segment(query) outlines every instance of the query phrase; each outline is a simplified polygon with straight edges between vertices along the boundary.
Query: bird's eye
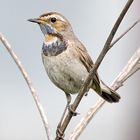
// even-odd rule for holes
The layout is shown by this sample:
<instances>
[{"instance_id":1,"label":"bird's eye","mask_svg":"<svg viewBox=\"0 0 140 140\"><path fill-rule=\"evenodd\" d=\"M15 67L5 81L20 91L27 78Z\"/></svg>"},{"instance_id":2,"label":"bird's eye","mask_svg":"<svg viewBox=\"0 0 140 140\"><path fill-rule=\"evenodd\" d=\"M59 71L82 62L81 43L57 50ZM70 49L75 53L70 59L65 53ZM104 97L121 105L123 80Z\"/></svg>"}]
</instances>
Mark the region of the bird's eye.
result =
<instances>
[{"instance_id":1,"label":"bird's eye","mask_svg":"<svg viewBox=\"0 0 140 140\"><path fill-rule=\"evenodd\" d=\"M52 23L56 22L56 18L54 17L52 17L51 20Z\"/></svg>"}]
</instances>

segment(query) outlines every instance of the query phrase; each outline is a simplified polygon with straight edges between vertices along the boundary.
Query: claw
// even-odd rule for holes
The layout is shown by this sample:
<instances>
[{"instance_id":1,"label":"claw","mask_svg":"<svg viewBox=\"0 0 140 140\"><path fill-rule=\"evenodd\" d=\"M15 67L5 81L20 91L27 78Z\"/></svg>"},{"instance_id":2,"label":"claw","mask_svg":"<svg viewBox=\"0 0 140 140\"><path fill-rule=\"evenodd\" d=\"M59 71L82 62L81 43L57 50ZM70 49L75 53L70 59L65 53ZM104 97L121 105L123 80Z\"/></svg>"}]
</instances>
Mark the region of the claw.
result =
<instances>
[{"instance_id":1,"label":"claw","mask_svg":"<svg viewBox=\"0 0 140 140\"><path fill-rule=\"evenodd\" d=\"M85 96L88 96L88 92L87 93L86 91Z\"/></svg>"},{"instance_id":2,"label":"claw","mask_svg":"<svg viewBox=\"0 0 140 140\"><path fill-rule=\"evenodd\" d=\"M68 111L73 115L71 116L76 116L80 114L81 113L78 113L72 109L72 105L68 105Z\"/></svg>"}]
</instances>

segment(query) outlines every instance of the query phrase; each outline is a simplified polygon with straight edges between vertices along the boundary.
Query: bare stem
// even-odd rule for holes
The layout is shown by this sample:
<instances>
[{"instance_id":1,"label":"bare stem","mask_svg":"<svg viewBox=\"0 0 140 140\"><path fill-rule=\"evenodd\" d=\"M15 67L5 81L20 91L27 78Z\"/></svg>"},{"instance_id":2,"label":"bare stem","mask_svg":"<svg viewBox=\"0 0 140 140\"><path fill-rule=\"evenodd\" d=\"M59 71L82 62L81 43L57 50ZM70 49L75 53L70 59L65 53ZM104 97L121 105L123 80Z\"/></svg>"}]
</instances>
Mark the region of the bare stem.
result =
<instances>
[{"instance_id":1,"label":"bare stem","mask_svg":"<svg viewBox=\"0 0 140 140\"><path fill-rule=\"evenodd\" d=\"M83 86L80 90L73 104L72 105L72 110L75 111L79 104L86 91L88 91L89 84L92 79L92 78L96 72L99 66L106 54L110 48L110 45L119 26L124 17L133 1L134 0L128 0L128 1L125 6L118 18L111 31L108 37L103 49L100 54L94 66L91 70L88 76L85 81ZM68 113L64 120L64 121L60 129L62 133L63 135L72 117L72 114L70 113ZM59 139L56 135L56 140Z\"/></svg>"},{"instance_id":2,"label":"bare stem","mask_svg":"<svg viewBox=\"0 0 140 140\"><path fill-rule=\"evenodd\" d=\"M112 85L111 86L112 89L115 90L116 90L124 84L121 84L125 81L138 70L140 69L140 47L139 47L132 57L130 59L127 64L114 81Z\"/></svg>"},{"instance_id":3,"label":"bare stem","mask_svg":"<svg viewBox=\"0 0 140 140\"><path fill-rule=\"evenodd\" d=\"M1 34L3 33L0 33L0 39L3 44L13 59L18 67L24 78L29 88L35 102L39 112L45 128L48 140L51 140L52 139L50 133L50 129L48 124L48 120L46 116L45 112L41 104L36 92L35 88L34 88L32 83L28 75L21 62L13 50L10 44L6 38Z\"/></svg>"},{"instance_id":4,"label":"bare stem","mask_svg":"<svg viewBox=\"0 0 140 140\"><path fill-rule=\"evenodd\" d=\"M140 19L138 20L132 25L124 32L116 39L111 43L110 48L114 46L121 38L125 35L133 28L135 27L133 26L136 26L140 21Z\"/></svg>"},{"instance_id":5,"label":"bare stem","mask_svg":"<svg viewBox=\"0 0 140 140\"><path fill-rule=\"evenodd\" d=\"M131 58L128 62L127 64L119 74L112 84L111 83L111 87L114 91L115 90L119 89L128 78L138 70L140 69L140 48L138 48L138 49ZM91 107L86 114L81 120L77 126L75 128L73 132L70 136L68 140L76 140L80 135L86 127L94 117L96 114L101 108L105 103L105 101L100 98L96 103L96 104Z\"/></svg>"}]
</instances>

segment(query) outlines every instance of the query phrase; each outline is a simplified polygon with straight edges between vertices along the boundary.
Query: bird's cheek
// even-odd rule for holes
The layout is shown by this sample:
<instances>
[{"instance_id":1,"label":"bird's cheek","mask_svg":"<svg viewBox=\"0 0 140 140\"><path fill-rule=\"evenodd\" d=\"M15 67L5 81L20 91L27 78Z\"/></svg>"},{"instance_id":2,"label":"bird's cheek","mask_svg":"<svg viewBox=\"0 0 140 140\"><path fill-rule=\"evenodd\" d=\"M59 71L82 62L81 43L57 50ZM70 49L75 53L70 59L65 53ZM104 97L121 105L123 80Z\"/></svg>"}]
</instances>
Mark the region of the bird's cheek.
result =
<instances>
[{"instance_id":1,"label":"bird's cheek","mask_svg":"<svg viewBox=\"0 0 140 140\"><path fill-rule=\"evenodd\" d=\"M66 28L66 26L60 22L58 22L55 24L55 28L57 31L59 33L65 30Z\"/></svg>"}]
</instances>

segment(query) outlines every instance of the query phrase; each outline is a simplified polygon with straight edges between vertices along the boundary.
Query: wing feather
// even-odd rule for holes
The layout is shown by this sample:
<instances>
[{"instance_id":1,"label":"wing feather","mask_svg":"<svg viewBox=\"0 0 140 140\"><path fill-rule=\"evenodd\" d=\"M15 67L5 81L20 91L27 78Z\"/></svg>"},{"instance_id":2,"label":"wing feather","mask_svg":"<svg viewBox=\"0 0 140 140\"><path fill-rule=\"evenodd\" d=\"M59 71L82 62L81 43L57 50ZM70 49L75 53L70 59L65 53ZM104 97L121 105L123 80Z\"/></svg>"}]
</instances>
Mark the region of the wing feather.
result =
<instances>
[{"instance_id":1,"label":"wing feather","mask_svg":"<svg viewBox=\"0 0 140 140\"><path fill-rule=\"evenodd\" d=\"M80 60L86 68L89 73L92 68L93 68L94 64L86 49L81 42L80 44L76 46L76 49L78 53L78 56ZM93 78L93 84L92 85L95 91L99 93L101 93L100 81L98 76L97 72L96 72Z\"/></svg>"}]
</instances>

